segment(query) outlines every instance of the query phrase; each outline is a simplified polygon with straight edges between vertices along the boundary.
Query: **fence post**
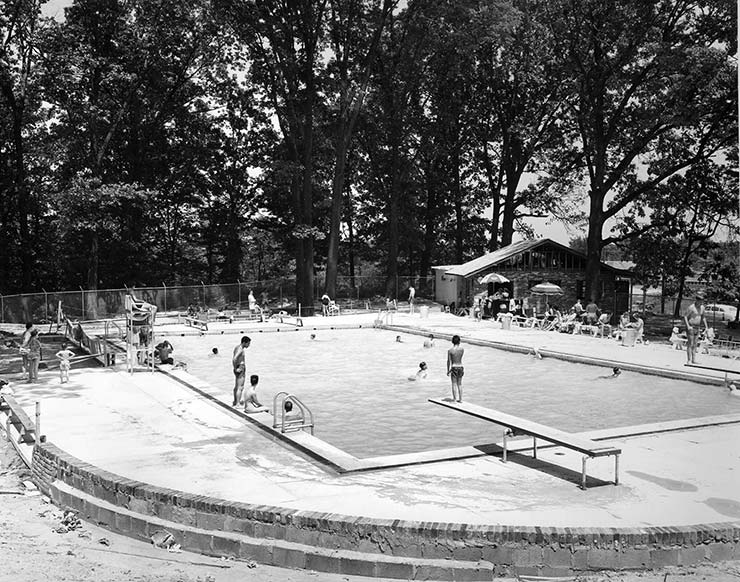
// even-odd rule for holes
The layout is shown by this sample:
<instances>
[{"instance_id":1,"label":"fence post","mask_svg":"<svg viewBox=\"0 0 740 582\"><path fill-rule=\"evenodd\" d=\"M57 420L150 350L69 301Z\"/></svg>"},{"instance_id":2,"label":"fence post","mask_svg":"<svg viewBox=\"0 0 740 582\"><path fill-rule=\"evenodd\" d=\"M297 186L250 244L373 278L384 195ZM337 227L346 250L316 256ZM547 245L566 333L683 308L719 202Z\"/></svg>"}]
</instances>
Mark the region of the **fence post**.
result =
<instances>
[{"instance_id":1,"label":"fence post","mask_svg":"<svg viewBox=\"0 0 740 582\"><path fill-rule=\"evenodd\" d=\"M0 295L0 310L1 314L0 316L3 324L4 322L5 324L4 317L4 297L1 293Z\"/></svg>"},{"instance_id":2,"label":"fence post","mask_svg":"<svg viewBox=\"0 0 740 582\"><path fill-rule=\"evenodd\" d=\"M41 442L41 426L40 427L41 419L41 405L40 401L35 401L35 418L36 440L37 442Z\"/></svg>"},{"instance_id":3,"label":"fence post","mask_svg":"<svg viewBox=\"0 0 740 582\"><path fill-rule=\"evenodd\" d=\"M164 312L168 311L167 310L167 288L165 283L163 281L162 283L164 290Z\"/></svg>"},{"instance_id":4,"label":"fence post","mask_svg":"<svg viewBox=\"0 0 740 582\"><path fill-rule=\"evenodd\" d=\"M44 293L45 307L45 320L49 321L48 320L48 299L46 290L42 287L42 292Z\"/></svg>"},{"instance_id":5,"label":"fence post","mask_svg":"<svg viewBox=\"0 0 740 582\"><path fill-rule=\"evenodd\" d=\"M81 293L81 320L85 320L85 303L84 290L81 285L80 287Z\"/></svg>"},{"instance_id":6,"label":"fence post","mask_svg":"<svg viewBox=\"0 0 740 582\"><path fill-rule=\"evenodd\" d=\"M237 278L238 290L238 296L237 311L240 311L241 309L241 283Z\"/></svg>"},{"instance_id":7,"label":"fence post","mask_svg":"<svg viewBox=\"0 0 740 582\"><path fill-rule=\"evenodd\" d=\"M201 279L201 284L203 291L203 307L207 312L206 295L205 284L204 284Z\"/></svg>"}]
</instances>

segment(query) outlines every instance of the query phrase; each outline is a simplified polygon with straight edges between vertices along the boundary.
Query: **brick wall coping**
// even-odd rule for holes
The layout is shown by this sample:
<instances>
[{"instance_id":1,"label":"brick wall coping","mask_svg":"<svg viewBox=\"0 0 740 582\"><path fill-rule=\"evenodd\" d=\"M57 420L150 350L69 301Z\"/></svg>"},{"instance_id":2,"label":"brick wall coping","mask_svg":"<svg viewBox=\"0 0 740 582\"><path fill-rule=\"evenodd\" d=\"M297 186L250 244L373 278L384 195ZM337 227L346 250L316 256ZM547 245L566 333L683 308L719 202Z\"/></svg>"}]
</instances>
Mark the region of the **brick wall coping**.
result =
<instances>
[{"instance_id":1,"label":"brick wall coping","mask_svg":"<svg viewBox=\"0 0 740 582\"><path fill-rule=\"evenodd\" d=\"M156 486L117 475L85 462L69 454L50 442L35 445L33 460L33 474L39 488L48 494L54 480L58 480L94 496L119 505L125 505L128 499L146 500L152 503L186 508L198 512L296 528L338 533L347 536L370 532L383 532L395 535L408 535L419 539L444 538L452 540L480 540L486 543L571 544L609 548L654 545L666 546L697 545L721 541L736 543L740 540L740 520L692 525L606 528L489 525L384 519L300 510L283 507L259 505L232 501Z\"/></svg>"}]
</instances>

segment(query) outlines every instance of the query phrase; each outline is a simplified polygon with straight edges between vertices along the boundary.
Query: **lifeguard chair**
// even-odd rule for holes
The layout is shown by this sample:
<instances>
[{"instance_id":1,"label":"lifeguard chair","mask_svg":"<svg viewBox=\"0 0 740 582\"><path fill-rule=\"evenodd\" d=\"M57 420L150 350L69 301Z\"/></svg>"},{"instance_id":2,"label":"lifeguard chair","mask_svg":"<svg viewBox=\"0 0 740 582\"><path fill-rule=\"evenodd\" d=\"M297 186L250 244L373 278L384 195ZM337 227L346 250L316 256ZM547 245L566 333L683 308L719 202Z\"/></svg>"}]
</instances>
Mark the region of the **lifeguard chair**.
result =
<instances>
[{"instance_id":1,"label":"lifeguard chair","mask_svg":"<svg viewBox=\"0 0 740 582\"><path fill-rule=\"evenodd\" d=\"M127 371L133 373L135 367L144 364L150 371L154 371L154 325L156 317L157 307L145 301L137 299L132 295L125 295L126 323L126 348Z\"/></svg>"}]
</instances>

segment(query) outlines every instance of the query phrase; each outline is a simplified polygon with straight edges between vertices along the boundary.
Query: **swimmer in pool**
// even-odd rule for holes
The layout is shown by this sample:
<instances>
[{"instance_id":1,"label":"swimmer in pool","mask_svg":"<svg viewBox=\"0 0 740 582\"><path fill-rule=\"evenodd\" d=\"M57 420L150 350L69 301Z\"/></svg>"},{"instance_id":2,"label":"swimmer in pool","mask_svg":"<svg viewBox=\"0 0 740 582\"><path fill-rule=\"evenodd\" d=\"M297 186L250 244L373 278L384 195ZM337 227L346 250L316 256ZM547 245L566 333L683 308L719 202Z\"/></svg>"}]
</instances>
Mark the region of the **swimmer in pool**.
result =
<instances>
[{"instance_id":1,"label":"swimmer in pool","mask_svg":"<svg viewBox=\"0 0 740 582\"><path fill-rule=\"evenodd\" d=\"M451 378L452 401L457 402L462 402L462 380L464 373L464 369L462 364L462 360L464 353L464 349L460 345L460 335L453 335L452 340L452 347L448 350L447 367L447 375Z\"/></svg>"},{"instance_id":2,"label":"swimmer in pool","mask_svg":"<svg viewBox=\"0 0 740 582\"><path fill-rule=\"evenodd\" d=\"M245 350L251 345L251 339L247 336L243 336L239 345L236 346L233 352L232 362L235 379L233 399L233 406L237 406L241 401L243 391L246 377L246 371Z\"/></svg>"},{"instance_id":3,"label":"swimmer in pool","mask_svg":"<svg viewBox=\"0 0 740 582\"><path fill-rule=\"evenodd\" d=\"M428 369L426 362L422 361L419 365L419 368L414 376L407 377L409 381L419 381L427 378Z\"/></svg>"},{"instance_id":4,"label":"swimmer in pool","mask_svg":"<svg viewBox=\"0 0 740 582\"><path fill-rule=\"evenodd\" d=\"M396 341L398 343L402 343L401 337L402 336L398 335L397 334L395 342Z\"/></svg>"},{"instance_id":5,"label":"swimmer in pool","mask_svg":"<svg viewBox=\"0 0 740 582\"><path fill-rule=\"evenodd\" d=\"M425 340L423 346L425 348L433 348L435 344L434 341L434 336L433 334L429 334L428 339Z\"/></svg>"},{"instance_id":6,"label":"swimmer in pool","mask_svg":"<svg viewBox=\"0 0 740 582\"><path fill-rule=\"evenodd\" d=\"M216 347L214 346L211 351L211 355L213 356L217 356L219 353L218 347Z\"/></svg>"},{"instance_id":7,"label":"swimmer in pool","mask_svg":"<svg viewBox=\"0 0 740 582\"><path fill-rule=\"evenodd\" d=\"M598 377L601 379L613 379L619 377L621 374L621 369L618 367L613 367L612 370L612 374L610 375L606 375Z\"/></svg>"}]
</instances>

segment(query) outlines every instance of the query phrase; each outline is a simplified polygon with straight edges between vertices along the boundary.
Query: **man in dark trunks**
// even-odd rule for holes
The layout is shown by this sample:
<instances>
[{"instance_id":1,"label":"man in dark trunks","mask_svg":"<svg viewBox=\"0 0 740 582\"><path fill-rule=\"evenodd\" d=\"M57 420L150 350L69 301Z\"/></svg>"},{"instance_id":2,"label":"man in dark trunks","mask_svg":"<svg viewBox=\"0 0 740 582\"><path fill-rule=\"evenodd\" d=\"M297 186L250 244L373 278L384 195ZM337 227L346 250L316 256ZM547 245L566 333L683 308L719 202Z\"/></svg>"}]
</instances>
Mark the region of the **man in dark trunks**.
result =
<instances>
[{"instance_id":1,"label":"man in dark trunks","mask_svg":"<svg viewBox=\"0 0 740 582\"><path fill-rule=\"evenodd\" d=\"M243 336L239 345L236 346L233 352L232 362L235 379L234 391L233 406L238 406L241 400L242 394L244 389L246 376L246 371L245 350L251 345L251 339L247 336Z\"/></svg>"}]
</instances>

